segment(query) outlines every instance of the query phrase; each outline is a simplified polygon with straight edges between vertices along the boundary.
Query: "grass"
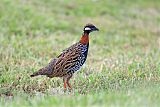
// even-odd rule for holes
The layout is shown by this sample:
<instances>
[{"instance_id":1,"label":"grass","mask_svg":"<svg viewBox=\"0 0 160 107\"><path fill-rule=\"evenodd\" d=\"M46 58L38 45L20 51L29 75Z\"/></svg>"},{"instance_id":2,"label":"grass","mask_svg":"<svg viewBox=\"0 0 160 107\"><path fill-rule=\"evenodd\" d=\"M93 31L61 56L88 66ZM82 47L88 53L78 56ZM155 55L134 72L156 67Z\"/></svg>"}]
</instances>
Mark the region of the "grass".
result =
<instances>
[{"instance_id":1,"label":"grass","mask_svg":"<svg viewBox=\"0 0 160 107\"><path fill-rule=\"evenodd\" d=\"M159 38L160 32L160 0L137 0L133 1L125 0L110 0L102 1L94 0L76 1L58 0L60 1L52 0L16 0L12 1L8 0L1 0L0 7L0 87L0 106L13 107L19 106L23 107L32 106L36 107L53 106L103 106L124 107L147 106L158 107L160 98L160 36ZM90 45L88 57L85 64L74 76L71 81L73 87L73 91L64 91L62 81L60 78L49 79L41 76L34 78L29 77L30 74L46 64L50 58L55 57L64 49L79 40L84 25L89 22L94 23L100 30L99 32L95 32L90 35Z\"/></svg>"}]
</instances>

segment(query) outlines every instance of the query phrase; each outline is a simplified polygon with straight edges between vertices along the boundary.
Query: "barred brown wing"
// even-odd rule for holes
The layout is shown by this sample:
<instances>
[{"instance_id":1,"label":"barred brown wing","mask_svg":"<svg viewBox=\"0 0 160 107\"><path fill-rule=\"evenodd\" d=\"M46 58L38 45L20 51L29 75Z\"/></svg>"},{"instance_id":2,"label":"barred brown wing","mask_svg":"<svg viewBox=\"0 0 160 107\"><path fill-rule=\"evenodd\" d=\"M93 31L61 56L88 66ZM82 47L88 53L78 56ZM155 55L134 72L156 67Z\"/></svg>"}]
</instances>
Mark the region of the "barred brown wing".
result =
<instances>
[{"instance_id":1,"label":"barred brown wing","mask_svg":"<svg viewBox=\"0 0 160 107\"><path fill-rule=\"evenodd\" d=\"M68 48L65 50L59 55L57 60L54 66L54 70L52 75L55 76L60 76L60 77L68 74L69 73L73 73L78 70L79 70L81 66L82 66L86 59L88 50L88 45L84 45L80 43L77 43L73 45L69 48Z\"/></svg>"}]
</instances>

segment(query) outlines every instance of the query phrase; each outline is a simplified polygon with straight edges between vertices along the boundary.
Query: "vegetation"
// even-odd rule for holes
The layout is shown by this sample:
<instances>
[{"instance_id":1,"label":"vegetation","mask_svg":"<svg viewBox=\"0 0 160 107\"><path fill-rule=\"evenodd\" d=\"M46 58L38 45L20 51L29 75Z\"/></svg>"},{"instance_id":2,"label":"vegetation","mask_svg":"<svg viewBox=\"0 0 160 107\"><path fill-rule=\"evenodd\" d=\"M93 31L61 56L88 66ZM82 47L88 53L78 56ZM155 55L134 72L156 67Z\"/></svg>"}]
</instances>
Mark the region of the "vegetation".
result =
<instances>
[{"instance_id":1,"label":"vegetation","mask_svg":"<svg viewBox=\"0 0 160 107\"><path fill-rule=\"evenodd\" d=\"M160 35L160 0L100 0L75 0L11 0L1 0L0 3L0 106L3 107L24 107L31 106L35 107L68 106L110 106L123 107L150 106L155 107L160 105ZM42 76L34 78L30 78L30 74L46 64L52 57L56 57L61 51L79 40L83 26L87 23L94 23L100 30L99 32L95 32L90 35L90 45L88 58L85 64L80 71L75 74L71 81L73 87L72 91L64 91L62 87L63 87L62 79L58 78L49 79L49 78Z\"/></svg>"}]
</instances>

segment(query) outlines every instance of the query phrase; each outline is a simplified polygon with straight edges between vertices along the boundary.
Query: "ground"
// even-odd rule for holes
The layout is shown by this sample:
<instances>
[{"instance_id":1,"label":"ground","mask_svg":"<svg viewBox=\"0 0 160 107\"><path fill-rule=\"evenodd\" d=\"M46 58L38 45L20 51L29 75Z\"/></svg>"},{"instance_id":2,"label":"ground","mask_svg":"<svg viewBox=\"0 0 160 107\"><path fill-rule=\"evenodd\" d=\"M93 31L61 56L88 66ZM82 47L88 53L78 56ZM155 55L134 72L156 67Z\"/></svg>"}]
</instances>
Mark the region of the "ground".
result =
<instances>
[{"instance_id":1,"label":"ground","mask_svg":"<svg viewBox=\"0 0 160 107\"><path fill-rule=\"evenodd\" d=\"M79 106L99 106L122 107L144 107L155 107L160 105L160 35L160 0L100 0L75 0L13 0L1 0L0 5L0 106L13 107L24 107L31 106L36 107L67 106L72 107ZM64 49L68 47L72 44L78 41L82 33L83 27L87 23L94 23L101 31L91 33L90 38L90 44L88 57L85 64L74 76L71 80L71 83L73 87L72 91L64 91L63 86L62 79L58 78L49 79L49 78L42 76L31 78L29 75L43 66L47 64L50 59L57 56Z\"/></svg>"}]
</instances>

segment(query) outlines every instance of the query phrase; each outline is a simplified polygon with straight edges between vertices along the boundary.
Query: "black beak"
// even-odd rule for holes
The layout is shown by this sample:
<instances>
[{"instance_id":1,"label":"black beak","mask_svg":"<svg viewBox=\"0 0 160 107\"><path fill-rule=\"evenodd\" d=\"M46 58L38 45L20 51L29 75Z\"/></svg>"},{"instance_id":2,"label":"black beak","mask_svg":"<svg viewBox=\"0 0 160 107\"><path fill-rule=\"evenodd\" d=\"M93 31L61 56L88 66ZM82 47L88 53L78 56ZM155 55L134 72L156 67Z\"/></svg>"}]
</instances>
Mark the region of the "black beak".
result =
<instances>
[{"instance_id":1,"label":"black beak","mask_svg":"<svg viewBox=\"0 0 160 107\"><path fill-rule=\"evenodd\" d=\"M99 31L99 29L95 27L91 30L95 31Z\"/></svg>"},{"instance_id":2,"label":"black beak","mask_svg":"<svg viewBox=\"0 0 160 107\"><path fill-rule=\"evenodd\" d=\"M97 28L94 29L97 31L99 31L99 29Z\"/></svg>"}]
</instances>

